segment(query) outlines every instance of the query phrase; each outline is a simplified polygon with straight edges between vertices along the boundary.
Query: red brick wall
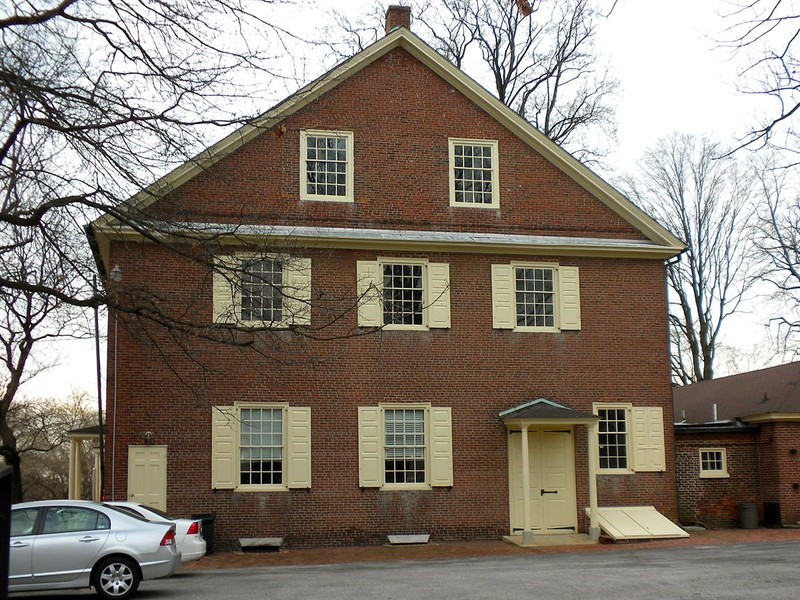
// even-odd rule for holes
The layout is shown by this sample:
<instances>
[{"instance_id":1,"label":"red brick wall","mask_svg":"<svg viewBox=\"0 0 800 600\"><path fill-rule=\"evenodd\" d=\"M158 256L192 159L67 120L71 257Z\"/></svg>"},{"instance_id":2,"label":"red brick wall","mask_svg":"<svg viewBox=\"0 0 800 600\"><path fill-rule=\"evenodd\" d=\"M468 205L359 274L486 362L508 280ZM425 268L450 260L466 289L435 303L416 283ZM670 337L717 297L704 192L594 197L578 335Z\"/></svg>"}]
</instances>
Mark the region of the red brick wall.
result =
<instances>
[{"instance_id":1,"label":"red brick wall","mask_svg":"<svg viewBox=\"0 0 800 600\"><path fill-rule=\"evenodd\" d=\"M713 528L739 526L739 504L746 502L761 505L761 474L760 470L758 432L746 431L735 433L688 433L679 431L676 435L676 462L679 496L679 514L681 522L687 524L700 523ZM729 478L700 478L699 449L707 447L726 449Z\"/></svg>"},{"instance_id":2,"label":"red brick wall","mask_svg":"<svg viewBox=\"0 0 800 600\"><path fill-rule=\"evenodd\" d=\"M583 330L576 332L529 334L491 329L490 265L513 257L454 254L426 256L432 261L450 263L452 329L427 331L391 331L316 343L286 332L275 332L243 349L215 346L197 339L172 339L162 331L144 331L141 323L122 317L118 342L117 420L110 400L109 428L115 428L116 498L126 496L127 445L142 443L145 430L155 433L155 443L168 445L168 510L180 514L217 512L216 543L230 547L238 537L284 536L290 545L381 542L387 533L427 531L439 539L495 538L508 532L508 485L506 432L497 412L541 395L577 410L591 411L593 402L630 401L636 405L664 407L665 423L672 423L671 392L667 375L664 292L652 283L664 281L661 261L561 257L561 263L580 266ZM211 406L242 401L279 401L313 408L313 488L283 493L243 493L210 490L210 434ZM357 407L392 401L423 401L453 408L454 487L423 492L386 492L358 488ZM211 290L203 270L154 246L115 246L113 260L124 268L126 286L155 285L166 306L211 321ZM600 505L653 504L673 519L677 517L675 479L671 468L666 472L600 478ZM319 251L313 253L313 296L334 315L355 296L356 260L376 257L371 251ZM585 429L577 428L576 450L579 523L583 523L582 508L588 504ZM356 330L356 315L350 313L329 334ZM671 427L666 428L668 466L673 464ZM113 398L113 378L109 383L109 399Z\"/></svg>"},{"instance_id":3,"label":"red brick wall","mask_svg":"<svg viewBox=\"0 0 800 600\"><path fill-rule=\"evenodd\" d=\"M800 522L800 423L786 422L762 424L760 439L760 457L762 469L763 501L767 503L779 503L782 524L795 524Z\"/></svg>"},{"instance_id":4,"label":"red brick wall","mask_svg":"<svg viewBox=\"0 0 800 600\"><path fill-rule=\"evenodd\" d=\"M105 485L118 499L126 495L127 446L142 443L145 430L155 433L155 443L168 445L168 507L175 514L216 512L216 544L233 547L238 537L283 536L291 546L383 542L387 533L429 532L437 539L496 538L509 530L507 433L497 413L540 395L580 411L591 411L593 402L620 402L663 407L665 424L672 423L663 261L552 256L547 257L320 250L307 252L313 261L313 326L316 336L334 338L321 343L282 330L261 336L240 334L243 349L213 345L201 337L154 329L131 317L121 318L117 356L109 343L109 365L117 364L117 381L110 367L108 424L116 444L105 456L116 458L114 481ZM161 209L177 217L218 222L471 231L582 237L642 239L643 235L403 51L397 49L181 187ZM210 429L211 407L239 401L278 401L312 408L312 489L280 493L241 493L211 490ZM452 407L454 488L417 492L386 492L358 488L357 407L390 402L422 401ZM335 321L356 299L356 260L415 255L451 265L451 329L425 331L387 331L359 337L354 311ZM492 330L490 265L517 259L554 261L580 267L582 331L537 334ZM110 263L123 267L125 291L143 286L158 294L158 309L212 325L212 300L209 274L196 264L151 245L114 243ZM355 142L355 203L298 201L299 131L304 128L353 130ZM497 138L500 150L500 209L491 210L448 206L448 137ZM654 504L672 519L677 517L672 428L665 427L668 472L600 478L600 505ZM576 428L576 454L579 524L588 501L585 429Z\"/></svg>"}]
</instances>

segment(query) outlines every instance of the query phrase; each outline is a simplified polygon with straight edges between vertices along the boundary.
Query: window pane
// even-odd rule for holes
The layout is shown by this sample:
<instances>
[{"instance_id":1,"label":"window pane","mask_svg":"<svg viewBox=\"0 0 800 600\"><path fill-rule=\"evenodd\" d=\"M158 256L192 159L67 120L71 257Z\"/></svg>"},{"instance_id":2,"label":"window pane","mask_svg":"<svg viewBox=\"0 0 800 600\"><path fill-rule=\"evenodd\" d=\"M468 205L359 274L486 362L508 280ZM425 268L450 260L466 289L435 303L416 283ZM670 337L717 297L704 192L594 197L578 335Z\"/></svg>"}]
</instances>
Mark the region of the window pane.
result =
<instances>
[{"instance_id":1,"label":"window pane","mask_svg":"<svg viewBox=\"0 0 800 600\"><path fill-rule=\"evenodd\" d=\"M242 434L240 438L240 483L244 485L266 485L282 483L282 453L283 441L282 434L283 412L280 408L243 408L240 412L241 430L259 431L259 435L248 435Z\"/></svg>"},{"instance_id":2,"label":"window pane","mask_svg":"<svg viewBox=\"0 0 800 600\"><path fill-rule=\"evenodd\" d=\"M598 415L600 419L598 425L598 440L599 446L600 468L605 469L627 469L627 431L626 410L622 408L614 408L612 409L598 409Z\"/></svg>"},{"instance_id":3,"label":"window pane","mask_svg":"<svg viewBox=\"0 0 800 600\"><path fill-rule=\"evenodd\" d=\"M515 271L516 293L516 321L518 326L535 327L555 327L555 319L554 270L549 268L523 268L517 267Z\"/></svg>"},{"instance_id":4,"label":"window pane","mask_svg":"<svg viewBox=\"0 0 800 600\"><path fill-rule=\"evenodd\" d=\"M387 409L384 413L385 431L385 483L425 483L425 444L424 425L425 411L417 409Z\"/></svg>"},{"instance_id":5,"label":"window pane","mask_svg":"<svg viewBox=\"0 0 800 600\"><path fill-rule=\"evenodd\" d=\"M338 136L317 136L307 135L306 140L306 192L312 195L339 197L346 196L347 150L347 138ZM340 185L317 185L322 182L326 182L330 184L336 183L340 181ZM336 177L337 173L342 175L341 181Z\"/></svg>"},{"instance_id":6,"label":"window pane","mask_svg":"<svg viewBox=\"0 0 800 600\"><path fill-rule=\"evenodd\" d=\"M492 156L492 146L484 144L467 145L463 144L454 144L453 149L455 202L467 204L492 204L493 198L492 173L493 169ZM461 193L465 191L469 193Z\"/></svg>"},{"instance_id":7,"label":"window pane","mask_svg":"<svg viewBox=\"0 0 800 600\"><path fill-rule=\"evenodd\" d=\"M243 266L241 277L241 319L247 321L255 321L276 322L281 320L283 299L282 290L282 280L283 268L280 261L263 258L245 262Z\"/></svg>"},{"instance_id":8,"label":"window pane","mask_svg":"<svg viewBox=\"0 0 800 600\"><path fill-rule=\"evenodd\" d=\"M384 324L423 325L423 265L385 264L383 268L383 279L384 283L383 296L383 306Z\"/></svg>"}]
</instances>

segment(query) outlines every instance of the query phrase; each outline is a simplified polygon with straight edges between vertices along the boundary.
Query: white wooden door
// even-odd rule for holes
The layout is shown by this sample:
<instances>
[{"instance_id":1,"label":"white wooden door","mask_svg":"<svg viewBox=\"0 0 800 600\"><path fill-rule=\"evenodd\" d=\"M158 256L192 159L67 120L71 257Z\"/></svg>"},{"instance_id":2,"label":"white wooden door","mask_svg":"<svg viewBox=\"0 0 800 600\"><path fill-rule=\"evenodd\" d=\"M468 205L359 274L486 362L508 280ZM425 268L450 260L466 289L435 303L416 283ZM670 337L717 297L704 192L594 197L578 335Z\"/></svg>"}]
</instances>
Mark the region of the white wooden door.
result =
<instances>
[{"instance_id":1,"label":"white wooden door","mask_svg":"<svg viewBox=\"0 0 800 600\"><path fill-rule=\"evenodd\" d=\"M577 529L577 520L573 436L571 430L530 430L528 435L531 522L533 530L542 533L574 533ZM518 431L509 435L510 495L511 530L516 532L522 531L524 519L523 510L521 436Z\"/></svg>"},{"instance_id":2,"label":"white wooden door","mask_svg":"<svg viewBox=\"0 0 800 600\"><path fill-rule=\"evenodd\" d=\"M163 511L167 511L167 446L129 446L128 465L128 501L139 502Z\"/></svg>"}]
</instances>

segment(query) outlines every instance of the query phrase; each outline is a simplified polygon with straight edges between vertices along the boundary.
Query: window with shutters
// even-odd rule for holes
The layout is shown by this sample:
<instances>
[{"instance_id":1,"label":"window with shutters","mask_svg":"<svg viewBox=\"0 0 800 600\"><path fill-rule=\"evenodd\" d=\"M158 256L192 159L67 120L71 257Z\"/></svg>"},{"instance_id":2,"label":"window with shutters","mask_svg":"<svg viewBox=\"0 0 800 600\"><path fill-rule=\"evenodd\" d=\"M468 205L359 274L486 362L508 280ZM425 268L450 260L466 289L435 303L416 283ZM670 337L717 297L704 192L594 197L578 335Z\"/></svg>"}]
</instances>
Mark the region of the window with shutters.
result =
<instances>
[{"instance_id":1,"label":"window with shutters","mask_svg":"<svg viewBox=\"0 0 800 600\"><path fill-rule=\"evenodd\" d=\"M730 476L727 469L726 448L699 448L699 463L700 467L699 478L727 478Z\"/></svg>"},{"instance_id":2,"label":"window with shutters","mask_svg":"<svg viewBox=\"0 0 800 600\"><path fill-rule=\"evenodd\" d=\"M353 183L353 132L303 130L300 135L301 145L300 178L300 199L305 200L317 200L347 202L354 202Z\"/></svg>"},{"instance_id":3,"label":"window with shutters","mask_svg":"<svg viewBox=\"0 0 800 600\"><path fill-rule=\"evenodd\" d=\"M450 139L449 144L450 174L450 205L455 206L495 208L499 208L499 180L498 157L498 141L490 140Z\"/></svg>"},{"instance_id":4,"label":"window with shutters","mask_svg":"<svg viewBox=\"0 0 800 600\"><path fill-rule=\"evenodd\" d=\"M311 488L311 410L307 407L296 407L285 404L263 403L239 403L232 406L216 406L212 412L212 479L214 489L232 489L240 491L280 491L292 488Z\"/></svg>"},{"instance_id":5,"label":"window with shutters","mask_svg":"<svg viewBox=\"0 0 800 600\"><path fill-rule=\"evenodd\" d=\"M493 326L497 329L511 329L517 331L546 332L556 332L581 329L579 271L578 267L561 265L554 263L528 263L515 262L507 264L492 264L492 284Z\"/></svg>"},{"instance_id":6,"label":"window with shutters","mask_svg":"<svg viewBox=\"0 0 800 600\"><path fill-rule=\"evenodd\" d=\"M238 253L216 257L213 279L213 300L214 322L246 327L258 327L281 328L310 324L311 312L311 259L284 255L249 253Z\"/></svg>"},{"instance_id":7,"label":"window with shutters","mask_svg":"<svg viewBox=\"0 0 800 600\"><path fill-rule=\"evenodd\" d=\"M600 473L611 474L626 474L650 471L661 472L666 471L664 436L663 411L662 407L647 407L633 406L629 403L595 403L593 409L599 420L597 425L598 467Z\"/></svg>"},{"instance_id":8,"label":"window with shutters","mask_svg":"<svg viewBox=\"0 0 800 600\"><path fill-rule=\"evenodd\" d=\"M452 447L451 416L450 407L432 407L426 404L396 405L392 404L359 408L359 450L360 486L365 487L375 487L387 489L426 489L432 487L452 486Z\"/></svg>"},{"instance_id":9,"label":"window with shutters","mask_svg":"<svg viewBox=\"0 0 800 600\"><path fill-rule=\"evenodd\" d=\"M446 328L450 326L450 296L449 265L442 263L430 263L424 260L411 260L395 258L380 258L375 261L358 261L357 268L359 302L358 315L359 325L367 327L382 327L388 329L411 329L424 330L432 328Z\"/></svg>"}]
</instances>

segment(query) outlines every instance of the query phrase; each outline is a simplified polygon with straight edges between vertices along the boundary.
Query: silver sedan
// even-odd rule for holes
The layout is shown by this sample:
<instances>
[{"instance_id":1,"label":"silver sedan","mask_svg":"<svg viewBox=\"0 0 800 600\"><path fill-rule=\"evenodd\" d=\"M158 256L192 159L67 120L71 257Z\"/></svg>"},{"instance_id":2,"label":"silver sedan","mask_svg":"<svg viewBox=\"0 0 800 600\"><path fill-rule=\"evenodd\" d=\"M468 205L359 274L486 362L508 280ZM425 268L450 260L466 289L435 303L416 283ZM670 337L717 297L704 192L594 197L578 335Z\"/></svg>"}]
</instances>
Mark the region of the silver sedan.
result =
<instances>
[{"instance_id":1,"label":"silver sedan","mask_svg":"<svg viewBox=\"0 0 800 600\"><path fill-rule=\"evenodd\" d=\"M122 600L134 594L142 580L171 576L180 566L181 556L175 545L175 528L173 524L152 523L92 502L71 500L55 500L23 503L12 506L10 540L9 591L15 592L80 588L93 586L100 598Z\"/></svg>"}]
</instances>

